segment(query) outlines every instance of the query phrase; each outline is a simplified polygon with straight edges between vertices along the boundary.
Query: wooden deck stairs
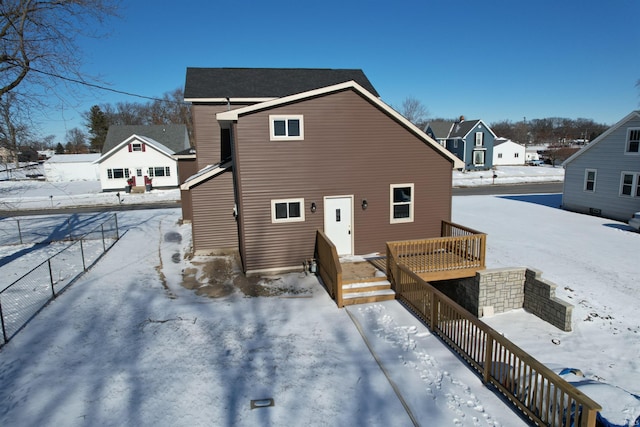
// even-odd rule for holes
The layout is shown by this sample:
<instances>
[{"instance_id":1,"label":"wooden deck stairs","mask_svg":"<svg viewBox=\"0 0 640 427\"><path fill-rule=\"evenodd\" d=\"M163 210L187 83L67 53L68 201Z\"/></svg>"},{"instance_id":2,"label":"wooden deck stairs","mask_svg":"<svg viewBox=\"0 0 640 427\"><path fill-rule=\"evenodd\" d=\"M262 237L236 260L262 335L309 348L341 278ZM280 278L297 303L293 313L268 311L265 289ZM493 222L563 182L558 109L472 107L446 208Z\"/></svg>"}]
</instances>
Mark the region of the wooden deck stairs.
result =
<instances>
[{"instance_id":1,"label":"wooden deck stairs","mask_svg":"<svg viewBox=\"0 0 640 427\"><path fill-rule=\"evenodd\" d=\"M371 260L363 262L342 262L343 275L342 296L344 305L352 305L378 302L395 299L395 293L391 288L391 284L381 268L381 266L385 266L384 261L377 263Z\"/></svg>"},{"instance_id":2,"label":"wooden deck stairs","mask_svg":"<svg viewBox=\"0 0 640 427\"><path fill-rule=\"evenodd\" d=\"M359 282L343 284L343 301L344 305L352 305L361 304L391 300L395 299L395 293L391 288L391 284L386 277L374 277L365 282Z\"/></svg>"}]
</instances>

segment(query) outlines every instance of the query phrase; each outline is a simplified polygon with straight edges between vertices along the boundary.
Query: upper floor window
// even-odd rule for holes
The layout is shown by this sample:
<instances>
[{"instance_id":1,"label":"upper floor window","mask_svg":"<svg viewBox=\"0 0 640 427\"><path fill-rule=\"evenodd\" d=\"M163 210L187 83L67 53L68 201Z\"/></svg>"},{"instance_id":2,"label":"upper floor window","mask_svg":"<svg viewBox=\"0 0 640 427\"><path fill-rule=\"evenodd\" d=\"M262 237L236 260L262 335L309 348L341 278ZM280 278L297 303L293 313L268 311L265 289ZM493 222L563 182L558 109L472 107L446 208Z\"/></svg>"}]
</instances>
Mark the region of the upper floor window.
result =
<instances>
[{"instance_id":1,"label":"upper floor window","mask_svg":"<svg viewBox=\"0 0 640 427\"><path fill-rule=\"evenodd\" d=\"M271 115L269 116L270 126L270 140L303 140L304 136L303 115L289 115L287 116Z\"/></svg>"},{"instance_id":2,"label":"upper floor window","mask_svg":"<svg viewBox=\"0 0 640 427\"><path fill-rule=\"evenodd\" d=\"M628 128L626 147L626 153L640 154L640 128Z\"/></svg>"},{"instance_id":3,"label":"upper floor window","mask_svg":"<svg viewBox=\"0 0 640 427\"><path fill-rule=\"evenodd\" d=\"M621 177L620 192L620 196L640 197L640 172L623 172Z\"/></svg>"},{"instance_id":4,"label":"upper floor window","mask_svg":"<svg viewBox=\"0 0 640 427\"><path fill-rule=\"evenodd\" d=\"M304 205L304 199L286 199L282 200L271 200L271 210L272 222L297 222L305 220L303 207Z\"/></svg>"},{"instance_id":5,"label":"upper floor window","mask_svg":"<svg viewBox=\"0 0 640 427\"><path fill-rule=\"evenodd\" d=\"M587 169L585 170L584 191L594 192L595 191L596 181L597 171L594 169Z\"/></svg>"},{"instance_id":6,"label":"upper floor window","mask_svg":"<svg viewBox=\"0 0 640 427\"><path fill-rule=\"evenodd\" d=\"M475 135L475 146L483 146L484 138L484 133L482 132L476 132Z\"/></svg>"},{"instance_id":7,"label":"upper floor window","mask_svg":"<svg viewBox=\"0 0 640 427\"><path fill-rule=\"evenodd\" d=\"M390 202L391 207L390 218L390 222L392 223L413 222L414 214L414 184L399 184L390 186Z\"/></svg>"},{"instance_id":8,"label":"upper floor window","mask_svg":"<svg viewBox=\"0 0 640 427\"><path fill-rule=\"evenodd\" d=\"M128 145L129 149L129 152L144 152L145 150L145 144L141 143L132 143Z\"/></svg>"}]
</instances>

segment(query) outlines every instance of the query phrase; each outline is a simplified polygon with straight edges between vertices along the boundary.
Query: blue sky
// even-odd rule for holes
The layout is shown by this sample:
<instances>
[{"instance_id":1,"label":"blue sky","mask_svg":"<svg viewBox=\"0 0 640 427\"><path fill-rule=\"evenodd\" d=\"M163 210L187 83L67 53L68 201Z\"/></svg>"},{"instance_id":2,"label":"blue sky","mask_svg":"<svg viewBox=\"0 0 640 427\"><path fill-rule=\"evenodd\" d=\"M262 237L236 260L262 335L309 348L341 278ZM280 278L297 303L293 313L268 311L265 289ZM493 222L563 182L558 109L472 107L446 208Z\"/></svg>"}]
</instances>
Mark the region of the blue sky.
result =
<instances>
[{"instance_id":1,"label":"blue sky","mask_svg":"<svg viewBox=\"0 0 640 427\"><path fill-rule=\"evenodd\" d=\"M640 15L640 0L529 1L511 0L468 1L420 0L373 1L329 0L314 2L281 0L236 2L212 0L188 0L181 2L158 0L123 1L120 18L110 21L110 36L97 40L81 40L85 72L98 75L114 89L149 96L158 96L184 85L186 67L243 67L358 68L363 70L386 103L398 108L407 97L418 99L429 111L431 117L482 119L487 123L549 117L588 118L602 123L613 124L640 106L640 89L634 85L640 78L640 33L637 22ZM66 129L84 126L80 114L95 104L146 101L108 92L92 91L76 106L57 106L42 123L42 134L55 134L62 143Z\"/></svg>"}]
</instances>

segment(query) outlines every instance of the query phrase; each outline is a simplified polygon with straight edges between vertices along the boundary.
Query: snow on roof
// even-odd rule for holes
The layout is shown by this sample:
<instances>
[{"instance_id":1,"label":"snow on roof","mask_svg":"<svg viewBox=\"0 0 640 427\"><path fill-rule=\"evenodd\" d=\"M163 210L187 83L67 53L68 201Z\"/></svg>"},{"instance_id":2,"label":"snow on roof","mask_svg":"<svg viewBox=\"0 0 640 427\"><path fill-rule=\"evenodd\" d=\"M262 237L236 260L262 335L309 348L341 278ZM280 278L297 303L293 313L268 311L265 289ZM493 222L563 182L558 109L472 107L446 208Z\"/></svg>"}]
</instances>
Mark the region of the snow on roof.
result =
<instances>
[{"instance_id":1,"label":"snow on roof","mask_svg":"<svg viewBox=\"0 0 640 427\"><path fill-rule=\"evenodd\" d=\"M47 163L91 163L95 161L100 158L100 153L92 153L88 154L55 154L45 162Z\"/></svg>"}]
</instances>

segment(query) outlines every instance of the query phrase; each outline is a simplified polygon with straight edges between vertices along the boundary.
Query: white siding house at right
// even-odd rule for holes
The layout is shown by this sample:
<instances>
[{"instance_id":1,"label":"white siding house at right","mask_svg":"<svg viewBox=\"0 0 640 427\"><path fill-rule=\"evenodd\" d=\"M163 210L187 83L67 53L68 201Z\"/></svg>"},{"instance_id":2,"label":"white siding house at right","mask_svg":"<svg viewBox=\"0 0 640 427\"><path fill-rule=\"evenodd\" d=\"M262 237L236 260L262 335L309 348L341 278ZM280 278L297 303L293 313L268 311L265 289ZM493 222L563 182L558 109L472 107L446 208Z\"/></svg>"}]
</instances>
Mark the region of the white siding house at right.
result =
<instances>
[{"instance_id":1,"label":"white siding house at right","mask_svg":"<svg viewBox=\"0 0 640 427\"><path fill-rule=\"evenodd\" d=\"M631 113L610 128L601 135L564 162L565 174L562 205L563 209L605 217L625 222L636 212L640 211L640 110Z\"/></svg>"}]
</instances>

